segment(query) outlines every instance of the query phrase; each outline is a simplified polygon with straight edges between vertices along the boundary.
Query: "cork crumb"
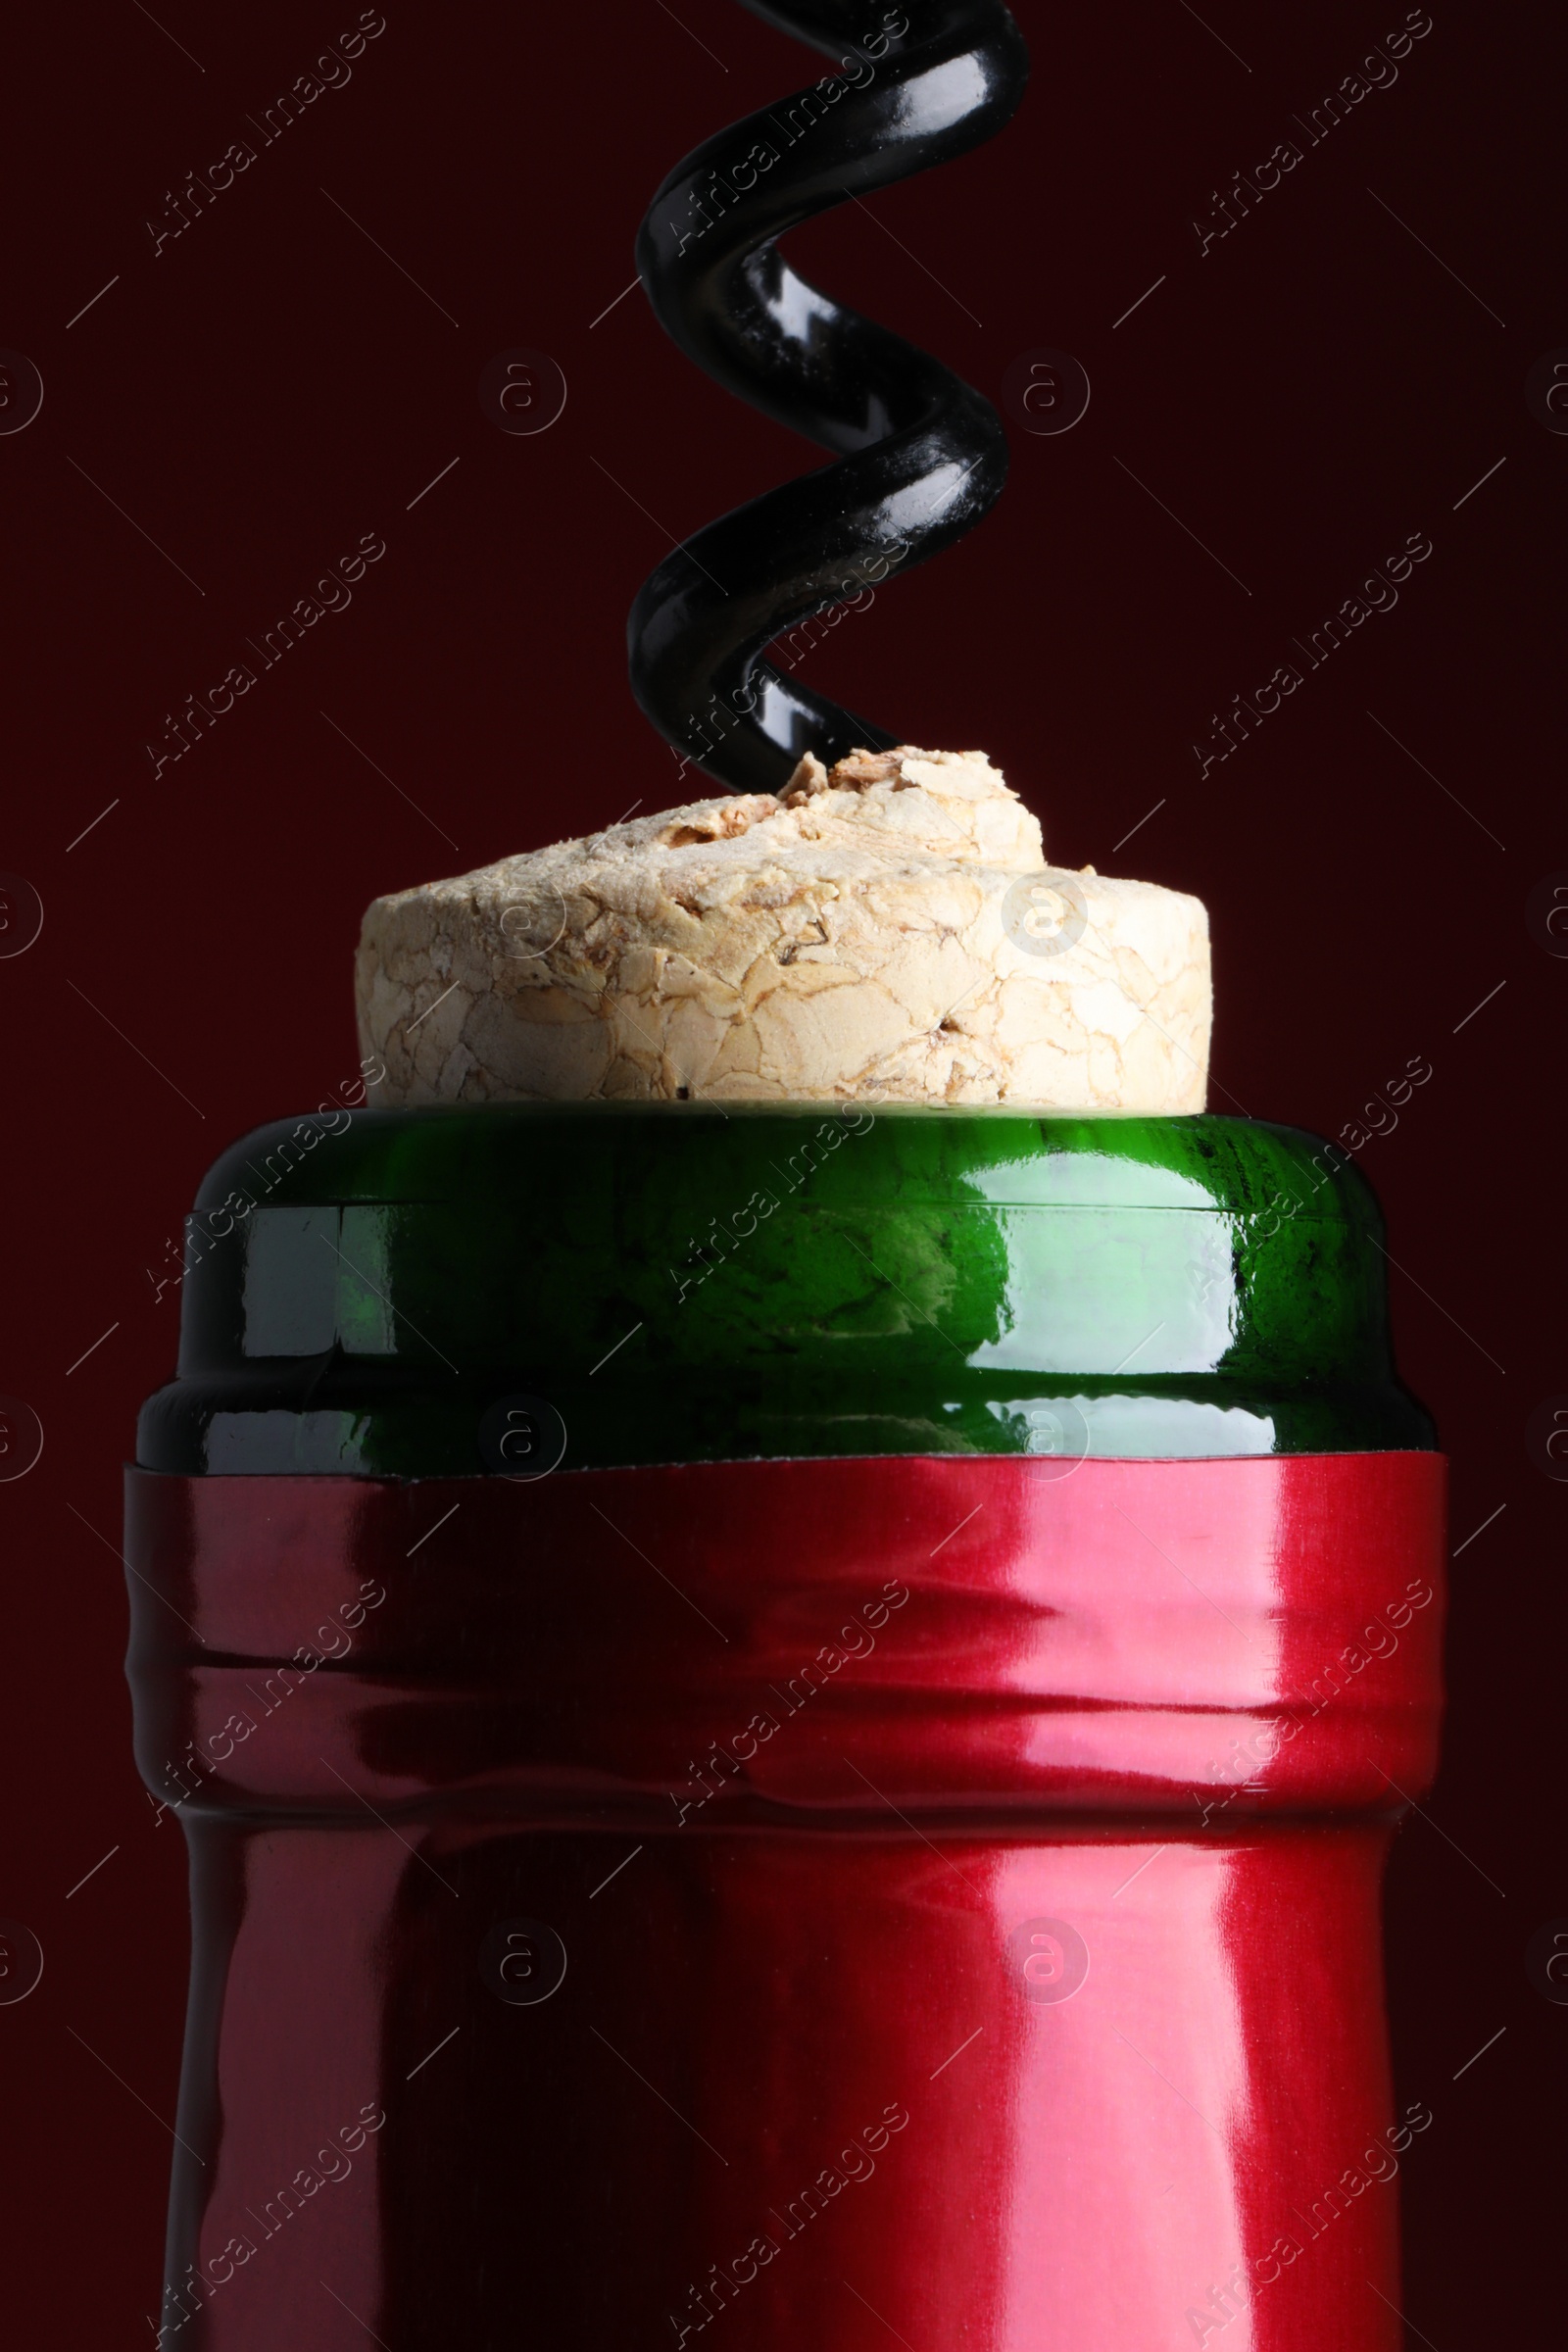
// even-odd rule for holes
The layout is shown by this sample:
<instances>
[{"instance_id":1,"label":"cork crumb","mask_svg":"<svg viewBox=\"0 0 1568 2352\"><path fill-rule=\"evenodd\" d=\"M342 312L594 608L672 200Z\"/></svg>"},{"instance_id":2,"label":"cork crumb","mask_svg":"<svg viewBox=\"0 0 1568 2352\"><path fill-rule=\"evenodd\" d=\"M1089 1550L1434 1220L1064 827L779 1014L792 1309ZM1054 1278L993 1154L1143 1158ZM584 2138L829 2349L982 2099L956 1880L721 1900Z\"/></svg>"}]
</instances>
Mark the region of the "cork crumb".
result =
<instances>
[{"instance_id":1,"label":"cork crumb","mask_svg":"<svg viewBox=\"0 0 1568 2352\"><path fill-rule=\"evenodd\" d=\"M874 783L893 782L897 786L904 784L902 770L905 758L924 759L930 756L906 746L878 754L859 748L835 762L827 780L833 789L863 790Z\"/></svg>"},{"instance_id":2,"label":"cork crumb","mask_svg":"<svg viewBox=\"0 0 1568 2352\"><path fill-rule=\"evenodd\" d=\"M671 814L661 837L666 847L680 848L743 837L760 817L772 813L778 805L770 795L756 795L730 801L713 802Z\"/></svg>"},{"instance_id":3,"label":"cork crumb","mask_svg":"<svg viewBox=\"0 0 1568 2352\"><path fill-rule=\"evenodd\" d=\"M780 798L782 807L793 807L829 789L828 771L815 754L808 753L802 759L788 781Z\"/></svg>"},{"instance_id":4,"label":"cork crumb","mask_svg":"<svg viewBox=\"0 0 1568 2352\"><path fill-rule=\"evenodd\" d=\"M948 757L906 745L882 753L858 748L835 761L830 771L812 752L805 755L780 794L780 806L791 807L830 790L864 792L876 784L891 784L896 791L919 788L906 770L906 761L939 761ZM987 764L983 753L960 756L980 764Z\"/></svg>"}]
</instances>

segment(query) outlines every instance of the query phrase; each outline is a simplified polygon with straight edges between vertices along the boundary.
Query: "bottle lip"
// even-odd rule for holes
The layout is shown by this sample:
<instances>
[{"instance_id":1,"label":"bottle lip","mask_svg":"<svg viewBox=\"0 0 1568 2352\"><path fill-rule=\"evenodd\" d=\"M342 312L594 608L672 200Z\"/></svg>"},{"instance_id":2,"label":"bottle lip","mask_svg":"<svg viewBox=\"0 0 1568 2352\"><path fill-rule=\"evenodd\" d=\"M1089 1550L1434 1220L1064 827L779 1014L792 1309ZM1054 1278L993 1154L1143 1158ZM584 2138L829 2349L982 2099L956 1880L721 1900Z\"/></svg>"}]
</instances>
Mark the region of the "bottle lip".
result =
<instances>
[{"instance_id":1,"label":"bottle lip","mask_svg":"<svg viewBox=\"0 0 1568 2352\"><path fill-rule=\"evenodd\" d=\"M570 1433L573 1464L849 1451L1047 1453L1067 1441L1038 1418L1054 1414L1091 1448L1132 1455L1287 1451L1424 1437L1424 1417L1398 1387L1389 1356L1377 1205L1353 1162L1302 1132L1219 1114L1083 1116L960 1107L689 1113L684 1105L509 1104L350 1111L266 1127L232 1147L202 1185L182 1258L180 1380L148 1405L141 1457L160 1467L466 1470L479 1463L493 1412L545 1402Z\"/></svg>"}]
</instances>

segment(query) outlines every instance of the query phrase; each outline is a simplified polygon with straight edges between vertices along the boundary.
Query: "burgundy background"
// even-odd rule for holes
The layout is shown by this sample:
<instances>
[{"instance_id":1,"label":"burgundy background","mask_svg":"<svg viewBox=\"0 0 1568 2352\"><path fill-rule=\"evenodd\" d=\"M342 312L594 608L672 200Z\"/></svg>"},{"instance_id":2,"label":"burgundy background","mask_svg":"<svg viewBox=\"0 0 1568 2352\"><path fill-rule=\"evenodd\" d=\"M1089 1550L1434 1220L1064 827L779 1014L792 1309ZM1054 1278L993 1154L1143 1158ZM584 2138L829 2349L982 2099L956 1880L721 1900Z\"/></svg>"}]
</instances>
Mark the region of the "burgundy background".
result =
<instances>
[{"instance_id":1,"label":"burgundy background","mask_svg":"<svg viewBox=\"0 0 1568 2352\"><path fill-rule=\"evenodd\" d=\"M8 2320L17 2336L136 2345L156 2305L187 1948L179 1832L155 1822L131 1767L117 1522L136 1403L172 1370L178 1294L152 1286L204 1165L241 1130L314 1105L355 1071L349 955L369 896L668 803L674 768L623 686L622 617L673 535L817 460L683 365L628 284L635 221L666 167L712 128L815 77L808 53L722 0L626 0L611 14L391 7L352 74L269 147L247 125L358 13L284 2L260 19L170 1L12 20L1 159L9 263L0 336L43 372L42 414L0 446L10 661L0 863L42 894L43 935L0 972L8 1093L0 1385L42 1416L43 1459L0 1495L8 1578L0 1910L42 1938L43 1983L0 2017ZM1088 416L1065 437L1015 432L1012 485L980 533L843 625L803 673L920 744L987 747L1043 816L1052 856L1198 890L1211 908L1219 1006L1212 1103L1335 1134L1415 1054L1435 1074L1362 1158L1388 1208L1400 1357L1454 1455L1455 1601L1444 1777L1396 1851L1390 1959L1399 2090L1436 2114L1404 2170L1409 2322L1438 2349L1514 2333L1558 2215L1547 2146L1568 2024L1526 1981L1526 1941L1568 1908L1562 1838L1561 1489L1528 1457L1524 1427L1563 1373L1561 1208L1549 1186L1567 972L1526 930L1530 889L1568 863L1555 710L1566 439L1542 429L1522 396L1530 365L1568 340L1560 266L1562 27L1437 0L1433 31L1235 232L1200 256L1191 225L1405 14L1339 2L1288 14L1163 0L1072 16L1020 0L1036 80L1014 128L969 160L812 225L794 245L805 267L997 393L1009 363L1041 345L1076 354L1094 383ZM1237 755L1200 780L1194 741L1414 531L1435 542L1391 612L1370 619ZM388 553L206 739L156 778L144 746L370 530ZM516 345L553 354L570 384L565 415L542 437L504 435L478 408L479 370ZM258 161L155 258L145 220L241 136Z\"/></svg>"}]
</instances>

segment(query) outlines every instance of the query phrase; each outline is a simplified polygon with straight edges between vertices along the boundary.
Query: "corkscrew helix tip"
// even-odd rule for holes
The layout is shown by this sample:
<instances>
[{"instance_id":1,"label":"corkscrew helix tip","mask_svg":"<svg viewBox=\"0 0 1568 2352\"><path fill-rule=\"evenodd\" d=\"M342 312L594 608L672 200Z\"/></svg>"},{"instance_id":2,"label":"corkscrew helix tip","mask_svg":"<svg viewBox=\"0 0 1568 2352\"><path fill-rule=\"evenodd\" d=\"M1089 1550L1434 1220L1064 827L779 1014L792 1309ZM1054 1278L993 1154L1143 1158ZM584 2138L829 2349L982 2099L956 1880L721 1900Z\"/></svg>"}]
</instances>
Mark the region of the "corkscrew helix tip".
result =
<instances>
[{"instance_id":1,"label":"corkscrew helix tip","mask_svg":"<svg viewBox=\"0 0 1568 2352\"><path fill-rule=\"evenodd\" d=\"M783 261L776 239L814 215L962 154L1000 130L1023 96L1029 59L1021 34L1001 0L910 0L879 12L869 0L743 0L752 12L834 59L839 71L707 141L673 171L657 195L639 233L638 270L659 319L686 355L734 394L835 453L838 463L772 490L700 530L658 567L638 595L627 625L632 688L647 716L694 763L731 790L778 791L808 750L830 762L859 745L887 749L899 740L808 690L760 656L784 632L943 551L981 519L1002 492L1007 467L1004 428L990 404L930 356L813 287Z\"/></svg>"}]
</instances>

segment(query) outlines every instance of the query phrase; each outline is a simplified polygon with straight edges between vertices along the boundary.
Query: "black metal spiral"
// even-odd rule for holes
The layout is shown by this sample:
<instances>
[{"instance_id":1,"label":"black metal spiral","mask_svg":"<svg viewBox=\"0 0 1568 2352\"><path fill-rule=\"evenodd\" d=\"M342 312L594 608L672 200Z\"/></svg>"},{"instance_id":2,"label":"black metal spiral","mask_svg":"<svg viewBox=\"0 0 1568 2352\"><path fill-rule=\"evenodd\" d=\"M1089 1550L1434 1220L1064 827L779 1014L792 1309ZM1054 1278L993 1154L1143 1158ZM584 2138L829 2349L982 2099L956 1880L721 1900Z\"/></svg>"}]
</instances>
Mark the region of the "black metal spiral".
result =
<instances>
[{"instance_id":1,"label":"black metal spiral","mask_svg":"<svg viewBox=\"0 0 1568 2352\"><path fill-rule=\"evenodd\" d=\"M733 393L834 452L841 462L777 488L705 527L660 565L635 600L628 629L632 688L647 716L694 763L731 790L778 791L808 750L830 762L859 745L885 749L899 740L806 689L760 657L779 635L947 548L987 514L1006 479L1006 436L990 404L928 355L807 283L778 254L776 238L816 214L959 155L993 135L1016 109L1028 75L1027 48L1001 0L908 0L886 10L861 0L743 0L752 12L834 59L838 72L707 141L678 167L657 194L639 236L638 269L657 316L683 352Z\"/></svg>"}]
</instances>

